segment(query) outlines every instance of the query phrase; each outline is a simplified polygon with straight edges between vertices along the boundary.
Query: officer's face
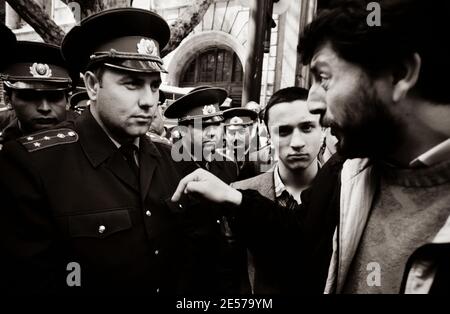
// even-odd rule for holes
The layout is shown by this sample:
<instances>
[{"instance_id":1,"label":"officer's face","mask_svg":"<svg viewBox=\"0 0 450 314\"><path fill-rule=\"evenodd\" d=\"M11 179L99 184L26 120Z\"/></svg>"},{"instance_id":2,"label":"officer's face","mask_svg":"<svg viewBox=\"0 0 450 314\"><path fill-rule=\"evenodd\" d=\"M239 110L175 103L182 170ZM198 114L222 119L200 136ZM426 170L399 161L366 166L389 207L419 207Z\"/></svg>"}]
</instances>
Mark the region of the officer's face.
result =
<instances>
[{"instance_id":1,"label":"officer's face","mask_svg":"<svg viewBox=\"0 0 450 314\"><path fill-rule=\"evenodd\" d=\"M154 116L159 99L159 87L161 83L160 73L144 73L113 70L106 68L101 81L99 80L94 84L88 80L87 85L92 85L88 90L93 101L92 109L98 116L106 128L110 131L111 135L119 141L131 139L144 135L148 131Z\"/></svg>"},{"instance_id":2,"label":"officer's face","mask_svg":"<svg viewBox=\"0 0 450 314\"><path fill-rule=\"evenodd\" d=\"M250 135L251 131L250 126L238 126L236 127L232 126L226 128L226 139L229 146L234 148L241 149L243 152L249 148L250 144Z\"/></svg>"},{"instance_id":3,"label":"officer's face","mask_svg":"<svg viewBox=\"0 0 450 314\"><path fill-rule=\"evenodd\" d=\"M67 97L65 91L46 91L24 90L12 90L9 97L10 97L9 101L14 109L22 129L26 132L33 132L49 128L65 120L66 118L66 113Z\"/></svg>"},{"instance_id":4,"label":"officer's face","mask_svg":"<svg viewBox=\"0 0 450 314\"><path fill-rule=\"evenodd\" d=\"M194 125L196 126L190 125L188 128L190 137L191 149L196 150L201 149L203 153L203 156L208 156L213 153L222 138L222 127L218 124L214 124L212 125L200 126Z\"/></svg>"},{"instance_id":5,"label":"officer's face","mask_svg":"<svg viewBox=\"0 0 450 314\"><path fill-rule=\"evenodd\" d=\"M322 131L319 123L320 115L309 113L307 101L297 100L291 103L286 102L277 104L269 109L269 116L268 125L276 153L281 163L288 169L292 171L306 169L316 160L322 143Z\"/></svg>"}]
</instances>

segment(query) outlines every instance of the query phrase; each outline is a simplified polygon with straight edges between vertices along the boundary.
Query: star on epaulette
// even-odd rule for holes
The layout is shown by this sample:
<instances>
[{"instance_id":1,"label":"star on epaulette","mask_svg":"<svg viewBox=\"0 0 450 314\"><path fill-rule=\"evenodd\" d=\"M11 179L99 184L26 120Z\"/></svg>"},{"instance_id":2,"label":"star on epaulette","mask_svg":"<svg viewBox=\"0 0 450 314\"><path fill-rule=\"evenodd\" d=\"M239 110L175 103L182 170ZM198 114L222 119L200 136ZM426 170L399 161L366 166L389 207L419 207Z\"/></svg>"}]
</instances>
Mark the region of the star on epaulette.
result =
<instances>
[{"instance_id":1,"label":"star on epaulette","mask_svg":"<svg viewBox=\"0 0 450 314\"><path fill-rule=\"evenodd\" d=\"M61 129L55 129L42 131L31 135L20 138L17 140L29 151L27 152L32 152L46 148L58 145L67 144L77 142L79 137L77 133L71 129L65 128Z\"/></svg>"}]
</instances>

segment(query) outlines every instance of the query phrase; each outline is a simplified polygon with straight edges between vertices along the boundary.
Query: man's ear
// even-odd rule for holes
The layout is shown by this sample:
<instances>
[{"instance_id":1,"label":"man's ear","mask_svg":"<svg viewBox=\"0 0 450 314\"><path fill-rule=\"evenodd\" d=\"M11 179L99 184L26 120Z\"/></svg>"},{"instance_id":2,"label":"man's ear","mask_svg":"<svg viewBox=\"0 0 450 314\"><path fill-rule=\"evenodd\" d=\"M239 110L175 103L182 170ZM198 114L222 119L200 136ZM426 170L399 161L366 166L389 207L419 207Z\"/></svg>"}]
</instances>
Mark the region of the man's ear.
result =
<instances>
[{"instance_id":1,"label":"man's ear","mask_svg":"<svg viewBox=\"0 0 450 314\"><path fill-rule=\"evenodd\" d=\"M401 67L394 76L394 81L392 99L394 102L398 102L402 99L406 97L407 93L415 86L418 80L421 67L421 58L417 52L408 57L404 59L401 65Z\"/></svg>"},{"instance_id":2,"label":"man's ear","mask_svg":"<svg viewBox=\"0 0 450 314\"><path fill-rule=\"evenodd\" d=\"M97 99L98 91L100 87L100 81L94 73L90 71L86 71L84 75L84 81L86 88L88 94L91 101L95 101Z\"/></svg>"}]
</instances>

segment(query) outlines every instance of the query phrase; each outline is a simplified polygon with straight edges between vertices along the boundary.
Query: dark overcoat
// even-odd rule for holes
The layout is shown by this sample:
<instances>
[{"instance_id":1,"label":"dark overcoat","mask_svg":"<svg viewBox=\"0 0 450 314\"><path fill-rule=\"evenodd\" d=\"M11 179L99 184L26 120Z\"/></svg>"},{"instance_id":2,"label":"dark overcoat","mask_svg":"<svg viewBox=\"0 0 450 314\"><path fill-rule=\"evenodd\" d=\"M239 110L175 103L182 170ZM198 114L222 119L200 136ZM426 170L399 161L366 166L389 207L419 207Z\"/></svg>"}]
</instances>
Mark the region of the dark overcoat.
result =
<instances>
[{"instance_id":1,"label":"dark overcoat","mask_svg":"<svg viewBox=\"0 0 450 314\"><path fill-rule=\"evenodd\" d=\"M179 203L172 203L170 199L184 173L172 160L169 148L165 145L153 143L145 135L140 138L139 162L140 176L139 181L133 173L120 152L87 109L77 120L64 122L54 129L33 134L7 143L0 154L0 219L2 263L2 283L9 292L115 293L166 294L224 294L221 275L216 266L216 261L220 258L222 237L216 214L206 206L196 206L196 201L186 198ZM72 261L80 266L81 287L69 287L68 282L74 283Z\"/></svg>"}]
</instances>

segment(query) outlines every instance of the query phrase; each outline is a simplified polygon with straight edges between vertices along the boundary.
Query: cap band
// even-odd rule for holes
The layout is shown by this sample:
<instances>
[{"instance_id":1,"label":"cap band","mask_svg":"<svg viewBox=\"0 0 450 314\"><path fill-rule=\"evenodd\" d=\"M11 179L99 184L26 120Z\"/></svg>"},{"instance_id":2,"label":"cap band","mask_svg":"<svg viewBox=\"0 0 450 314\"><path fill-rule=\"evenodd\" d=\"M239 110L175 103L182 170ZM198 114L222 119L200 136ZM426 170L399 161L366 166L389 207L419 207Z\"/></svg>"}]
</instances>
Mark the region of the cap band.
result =
<instances>
[{"instance_id":1,"label":"cap band","mask_svg":"<svg viewBox=\"0 0 450 314\"><path fill-rule=\"evenodd\" d=\"M216 114L214 115L206 116L202 115L194 116L187 116L179 119L179 124L191 124L194 120L201 119L203 124L216 124L222 122L224 119L222 115L220 114Z\"/></svg>"},{"instance_id":2,"label":"cap band","mask_svg":"<svg viewBox=\"0 0 450 314\"><path fill-rule=\"evenodd\" d=\"M167 73L163 66L163 61L160 57L159 50L159 43L152 39L140 36L125 36L110 40L109 40L94 49L94 53L91 54L87 65L87 69L94 64L101 62L115 68L132 71L147 72L163 72Z\"/></svg>"}]
</instances>

